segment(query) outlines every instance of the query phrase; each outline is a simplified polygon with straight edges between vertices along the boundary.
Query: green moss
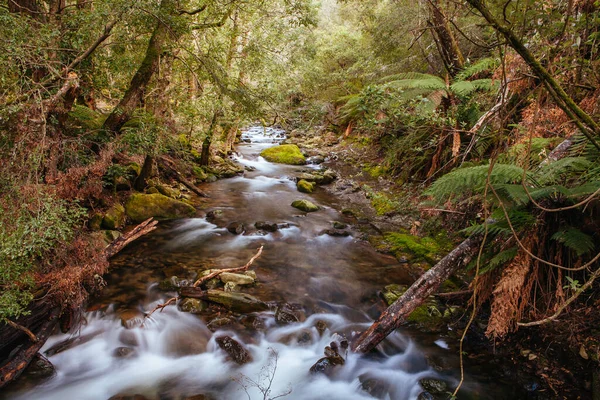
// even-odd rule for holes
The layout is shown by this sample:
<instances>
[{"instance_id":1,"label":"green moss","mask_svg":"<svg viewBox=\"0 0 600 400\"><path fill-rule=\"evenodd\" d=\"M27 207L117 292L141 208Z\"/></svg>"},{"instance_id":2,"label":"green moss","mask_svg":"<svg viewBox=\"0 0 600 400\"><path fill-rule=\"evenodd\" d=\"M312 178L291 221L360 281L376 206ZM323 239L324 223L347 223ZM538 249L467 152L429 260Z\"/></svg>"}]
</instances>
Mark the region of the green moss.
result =
<instances>
[{"instance_id":1,"label":"green moss","mask_svg":"<svg viewBox=\"0 0 600 400\"><path fill-rule=\"evenodd\" d=\"M260 155L268 161L278 163L293 165L303 165L307 163L304 156L301 152L297 145L287 144L285 145L281 145L268 148L262 151Z\"/></svg>"},{"instance_id":2,"label":"green moss","mask_svg":"<svg viewBox=\"0 0 600 400\"><path fill-rule=\"evenodd\" d=\"M385 168L380 165L370 165L363 168L365 172L369 174L370 176L374 178L378 178L385 175L387 171L386 172L386 168Z\"/></svg>"},{"instance_id":3,"label":"green moss","mask_svg":"<svg viewBox=\"0 0 600 400\"><path fill-rule=\"evenodd\" d=\"M307 212L314 212L319 210L319 207L307 200L296 200L290 205L293 207L301 210Z\"/></svg>"},{"instance_id":4,"label":"green moss","mask_svg":"<svg viewBox=\"0 0 600 400\"><path fill-rule=\"evenodd\" d=\"M106 229L113 230L117 229L123 226L125 222L125 210L122 205L117 203L112 206L106 213L103 218L101 226Z\"/></svg>"},{"instance_id":5,"label":"green moss","mask_svg":"<svg viewBox=\"0 0 600 400\"><path fill-rule=\"evenodd\" d=\"M370 201L378 216L379 215L385 215L390 213L397 212L401 207L399 203L391 199L388 194L381 192L377 192L372 189L367 185L363 185L363 189L365 192L366 196Z\"/></svg>"},{"instance_id":6,"label":"green moss","mask_svg":"<svg viewBox=\"0 0 600 400\"><path fill-rule=\"evenodd\" d=\"M135 222L141 222L151 217L163 219L170 219L188 217L194 216L196 209L190 205L180 201L172 199L161 194L143 194L135 193L127 201L125 205L125 210L128 217Z\"/></svg>"},{"instance_id":7,"label":"green moss","mask_svg":"<svg viewBox=\"0 0 600 400\"><path fill-rule=\"evenodd\" d=\"M75 127L79 127L83 128L87 130L96 130L101 128L106 118L106 116L87 107L79 105L75 105L69 113L68 116L69 122Z\"/></svg>"},{"instance_id":8,"label":"green moss","mask_svg":"<svg viewBox=\"0 0 600 400\"><path fill-rule=\"evenodd\" d=\"M311 193L314 191L315 183L313 182L309 182L305 180L301 179L301 180L297 182L297 188L300 192L307 193Z\"/></svg>"},{"instance_id":9,"label":"green moss","mask_svg":"<svg viewBox=\"0 0 600 400\"><path fill-rule=\"evenodd\" d=\"M429 237L423 238L404 233L393 232L385 234L385 239L389 244L392 251L398 256L403 253L409 253L415 256L416 259L423 259L432 263L436 262L439 257L440 250L440 246L435 239Z\"/></svg>"}]
</instances>

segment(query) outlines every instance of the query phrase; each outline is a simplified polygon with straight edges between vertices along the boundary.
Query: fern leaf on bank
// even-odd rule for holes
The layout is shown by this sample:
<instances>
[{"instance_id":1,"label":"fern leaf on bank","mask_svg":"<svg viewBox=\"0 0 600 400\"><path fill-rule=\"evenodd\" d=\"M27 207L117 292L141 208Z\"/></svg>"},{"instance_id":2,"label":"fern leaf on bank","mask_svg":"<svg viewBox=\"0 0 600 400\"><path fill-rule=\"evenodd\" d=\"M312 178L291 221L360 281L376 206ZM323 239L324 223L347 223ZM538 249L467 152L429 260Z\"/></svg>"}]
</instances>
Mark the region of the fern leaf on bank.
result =
<instances>
[{"instance_id":1,"label":"fern leaf on bank","mask_svg":"<svg viewBox=\"0 0 600 400\"><path fill-rule=\"evenodd\" d=\"M550 239L555 240L560 243L572 250L579 256L581 256L594 250L595 246L594 241L592 237L584 233L580 230L576 228L569 228L556 232Z\"/></svg>"},{"instance_id":2,"label":"fern leaf on bank","mask_svg":"<svg viewBox=\"0 0 600 400\"><path fill-rule=\"evenodd\" d=\"M508 249L500 252L495 255L488 261L487 265L480 269L480 275L484 274L488 272L492 271L498 267L501 266L514 259L518 253L518 247L515 246Z\"/></svg>"},{"instance_id":3,"label":"fern leaf on bank","mask_svg":"<svg viewBox=\"0 0 600 400\"><path fill-rule=\"evenodd\" d=\"M460 96L467 96L478 90L485 91L492 91L497 89L497 83L490 79L478 79L480 80L466 81L457 81L450 86L451 91Z\"/></svg>"},{"instance_id":4,"label":"fern leaf on bank","mask_svg":"<svg viewBox=\"0 0 600 400\"><path fill-rule=\"evenodd\" d=\"M432 184L425 194L433 197L439 201L443 201L455 195L460 195L469 192L478 193L482 191L485 185L488 175L489 165L482 165L478 166L457 169L443 176ZM490 184L497 185L515 183L521 182L524 170L518 166L505 164L495 164L490 175Z\"/></svg>"}]
</instances>

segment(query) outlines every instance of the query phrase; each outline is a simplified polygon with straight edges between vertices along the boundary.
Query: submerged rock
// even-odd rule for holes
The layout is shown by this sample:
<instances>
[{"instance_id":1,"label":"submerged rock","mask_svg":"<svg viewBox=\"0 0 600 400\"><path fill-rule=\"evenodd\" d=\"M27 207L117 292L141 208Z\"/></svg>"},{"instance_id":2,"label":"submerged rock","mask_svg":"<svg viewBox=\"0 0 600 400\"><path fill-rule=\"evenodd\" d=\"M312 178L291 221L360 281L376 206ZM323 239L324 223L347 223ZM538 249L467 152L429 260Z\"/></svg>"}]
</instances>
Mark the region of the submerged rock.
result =
<instances>
[{"instance_id":1,"label":"submerged rock","mask_svg":"<svg viewBox=\"0 0 600 400\"><path fill-rule=\"evenodd\" d=\"M347 237L351 235L349 231L338 229L326 229L320 232L321 235L325 234L334 237Z\"/></svg>"},{"instance_id":2,"label":"submerged rock","mask_svg":"<svg viewBox=\"0 0 600 400\"><path fill-rule=\"evenodd\" d=\"M194 207L184 202L172 199L161 194L146 194L136 193L129 197L125 205L125 210L128 217L134 222L139 223L151 217L163 219L172 219L177 218L190 217L194 215L196 211Z\"/></svg>"},{"instance_id":3,"label":"submerged rock","mask_svg":"<svg viewBox=\"0 0 600 400\"><path fill-rule=\"evenodd\" d=\"M387 396L389 389L389 384L384 381L378 379L370 376L366 373L359 376L359 382L360 380L362 390L369 394L371 396L378 399L383 399Z\"/></svg>"},{"instance_id":4,"label":"submerged rock","mask_svg":"<svg viewBox=\"0 0 600 400\"><path fill-rule=\"evenodd\" d=\"M117 358L127 358L131 357L135 355L135 349L134 349L130 347L126 347L122 346L124 347L119 347L114 350L113 352L113 356Z\"/></svg>"},{"instance_id":5,"label":"submerged rock","mask_svg":"<svg viewBox=\"0 0 600 400\"><path fill-rule=\"evenodd\" d=\"M229 336L220 336L215 339L220 348L226 352L231 360L235 362L240 365L242 365L252 361L252 357L246 348L240 343L234 339Z\"/></svg>"},{"instance_id":6,"label":"submerged rock","mask_svg":"<svg viewBox=\"0 0 600 400\"><path fill-rule=\"evenodd\" d=\"M24 372L24 375L38 379L46 379L51 377L56 374L55 368L49 360L38 353L36 354L31 362Z\"/></svg>"},{"instance_id":7,"label":"submerged rock","mask_svg":"<svg viewBox=\"0 0 600 400\"><path fill-rule=\"evenodd\" d=\"M262 151L260 155L268 161L278 163L293 165L303 165L307 163L304 156L298 147L298 146L291 144L285 144L268 148Z\"/></svg>"},{"instance_id":8,"label":"submerged rock","mask_svg":"<svg viewBox=\"0 0 600 400\"><path fill-rule=\"evenodd\" d=\"M293 207L306 212L314 212L319 210L319 207L307 200L296 200L290 205Z\"/></svg>"}]
</instances>

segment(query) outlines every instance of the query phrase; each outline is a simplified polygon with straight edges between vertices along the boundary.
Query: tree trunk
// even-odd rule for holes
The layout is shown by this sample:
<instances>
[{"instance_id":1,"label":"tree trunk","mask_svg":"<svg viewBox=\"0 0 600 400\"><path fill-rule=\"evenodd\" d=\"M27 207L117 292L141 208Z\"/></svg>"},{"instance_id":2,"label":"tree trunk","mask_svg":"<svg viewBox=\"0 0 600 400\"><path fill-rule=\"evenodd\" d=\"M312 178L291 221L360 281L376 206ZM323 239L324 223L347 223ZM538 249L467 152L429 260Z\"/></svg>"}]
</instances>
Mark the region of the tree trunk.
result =
<instances>
[{"instance_id":1,"label":"tree trunk","mask_svg":"<svg viewBox=\"0 0 600 400\"><path fill-rule=\"evenodd\" d=\"M154 163L154 157L147 154L145 157L143 165L139 175L135 180L134 185L134 189L138 191L142 191L146 188L147 184L147 180L151 177Z\"/></svg>"},{"instance_id":2,"label":"tree trunk","mask_svg":"<svg viewBox=\"0 0 600 400\"><path fill-rule=\"evenodd\" d=\"M418 279L406 292L384 311L380 317L351 345L354 352L367 353L374 348L384 339L404 322L411 312L423 303L448 277L462 266L468 263L477 250L481 241L481 237L476 236L468 238Z\"/></svg>"},{"instance_id":3,"label":"tree trunk","mask_svg":"<svg viewBox=\"0 0 600 400\"><path fill-rule=\"evenodd\" d=\"M437 0L428 0L428 4L431 20L431 24L441 57L445 67L450 75L454 77L464 66L464 58L454 34L450 27L448 19L443 10L440 6Z\"/></svg>"},{"instance_id":4,"label":"tree trunk","mask_svg":"<svg viewBox=\"0 0 600 400\"><path fill-rule=\"evenodd\" d=\"M125 123L130 120L135 110L141 102L145 93L147 87L152 77L157 70L159 65L161 55L166 51L169 35L175 31L165 24L164 20L158 20L148 45L144 59L132 79L128 89L119 103L105 121L103 128L114 133L118 132ZM174 0L162 0L160 6L159 15L168 15L174 12L176 5ZM173 40L177 40L176 36Z\"/></svg>"}]
</instances>

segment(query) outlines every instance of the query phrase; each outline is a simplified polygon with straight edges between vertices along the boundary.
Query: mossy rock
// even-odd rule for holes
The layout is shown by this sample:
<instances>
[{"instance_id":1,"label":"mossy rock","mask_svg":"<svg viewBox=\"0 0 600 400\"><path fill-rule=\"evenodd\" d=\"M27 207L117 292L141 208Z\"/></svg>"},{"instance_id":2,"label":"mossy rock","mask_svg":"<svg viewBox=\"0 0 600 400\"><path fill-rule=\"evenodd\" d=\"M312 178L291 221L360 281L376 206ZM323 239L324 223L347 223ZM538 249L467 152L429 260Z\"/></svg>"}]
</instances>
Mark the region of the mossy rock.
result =
<instances>
[{"instance_id":1,"label":"mossy rock","mask_svg":"<svg viewBox=\"0 0 600 400\"><path fill-rule=\"evenodd\" d=\"M133 162L127 165L127 172L129 176L136 177L140 175L142 167L137 163Z\"/></svg>"},{"instance_id":2,"label":"mossy rock","mask_svg":"<svg viewBox=\"0 0 600 400\"><path fill-rule=\"evenodd\" d=\"M306 164L306 160L304 156L300 150L296 145L287 144L285 145L281 145L268 148L262 151L260 155L268 161L276 163L286 164L293 165L302 165Z\"/></svg>"},{"instance_id":3,"label":"mossy rock","mask_svg":"<svg viewBox=\"0 0 600 400\"><path fill-rule=\"evenodd\" d=\"M293 207L306 212L314 212L319 210L319 207L307 200L296 200L290 205Z\"/></svg>"},{"instance_id":4,"label":"mossy rock","mask_svg":"<svg viewBox=\"0 0 600 400\"><path fill-rule=\"evenodd\" d=\"M303 180L298 181L297 184L297 188L300 192L307 193L311 193L314 191L315 183L306 181L306 180L301 179Z\"/></svg>"},{"instance_id":5,"label":"mossy rock","mask_svg":"<svg viewBox=\"0 0 600 400\"><path fill-rule=\"evenodd\" d=\"M412 255L415 261L421 259L433 264L439 260L440 246L435 239L429 237L421 238L405 233L394 232L385 234L385 240L389 245L392 252L398 257L406 255Z\"/></svg>"},{"instance_id":6,"label":"mossy rock","mask_svg":"<svg viewBox=\"0 0 600 400\"><path fill-rule=\"evenodd\" d=\"M146 194L136 193L129 197L125 205L125 210L128 217L134 222L139 223L151 217L162 219L171 219L189 217L193 216L196 211L194 207L181 201L175 200L161 194Z\"/></svg>"},{"instance_id":7,"label":"mossy rock","mask_svg":"<svg viewBox=\"0 0 600 400\"><path fill-rule=\"evenodd\" d=\"M177 199L181 194L179 190L165 185L157 185L156 187L159 193L164 195L165 196L175 199Z\"/></svg>"},{"instance_id":8,"label":"mossy rock","mask_svg":"<svg viewBox=\"0 0 600 400\"><path fill-rule=\"evenodd\" d=\"M121 227L125 224L125 208L119 203L115 204L107 211L102 220L101 227L106 229L113 230L117 229Z\"/></svg>"},{"instance_id":9,"label":"mossy rock","mask_svg":"<svg viewBox=\"0 0 600 400\"><path fill-rule=\"evenodd\" d=\"M79 105L75 105L69 113L68 116L68 124L75 128L82 128L86 130L97 130L101 128L106 118L106 115L104 115L87 107Z\"/></svg>"}]
</instances>

